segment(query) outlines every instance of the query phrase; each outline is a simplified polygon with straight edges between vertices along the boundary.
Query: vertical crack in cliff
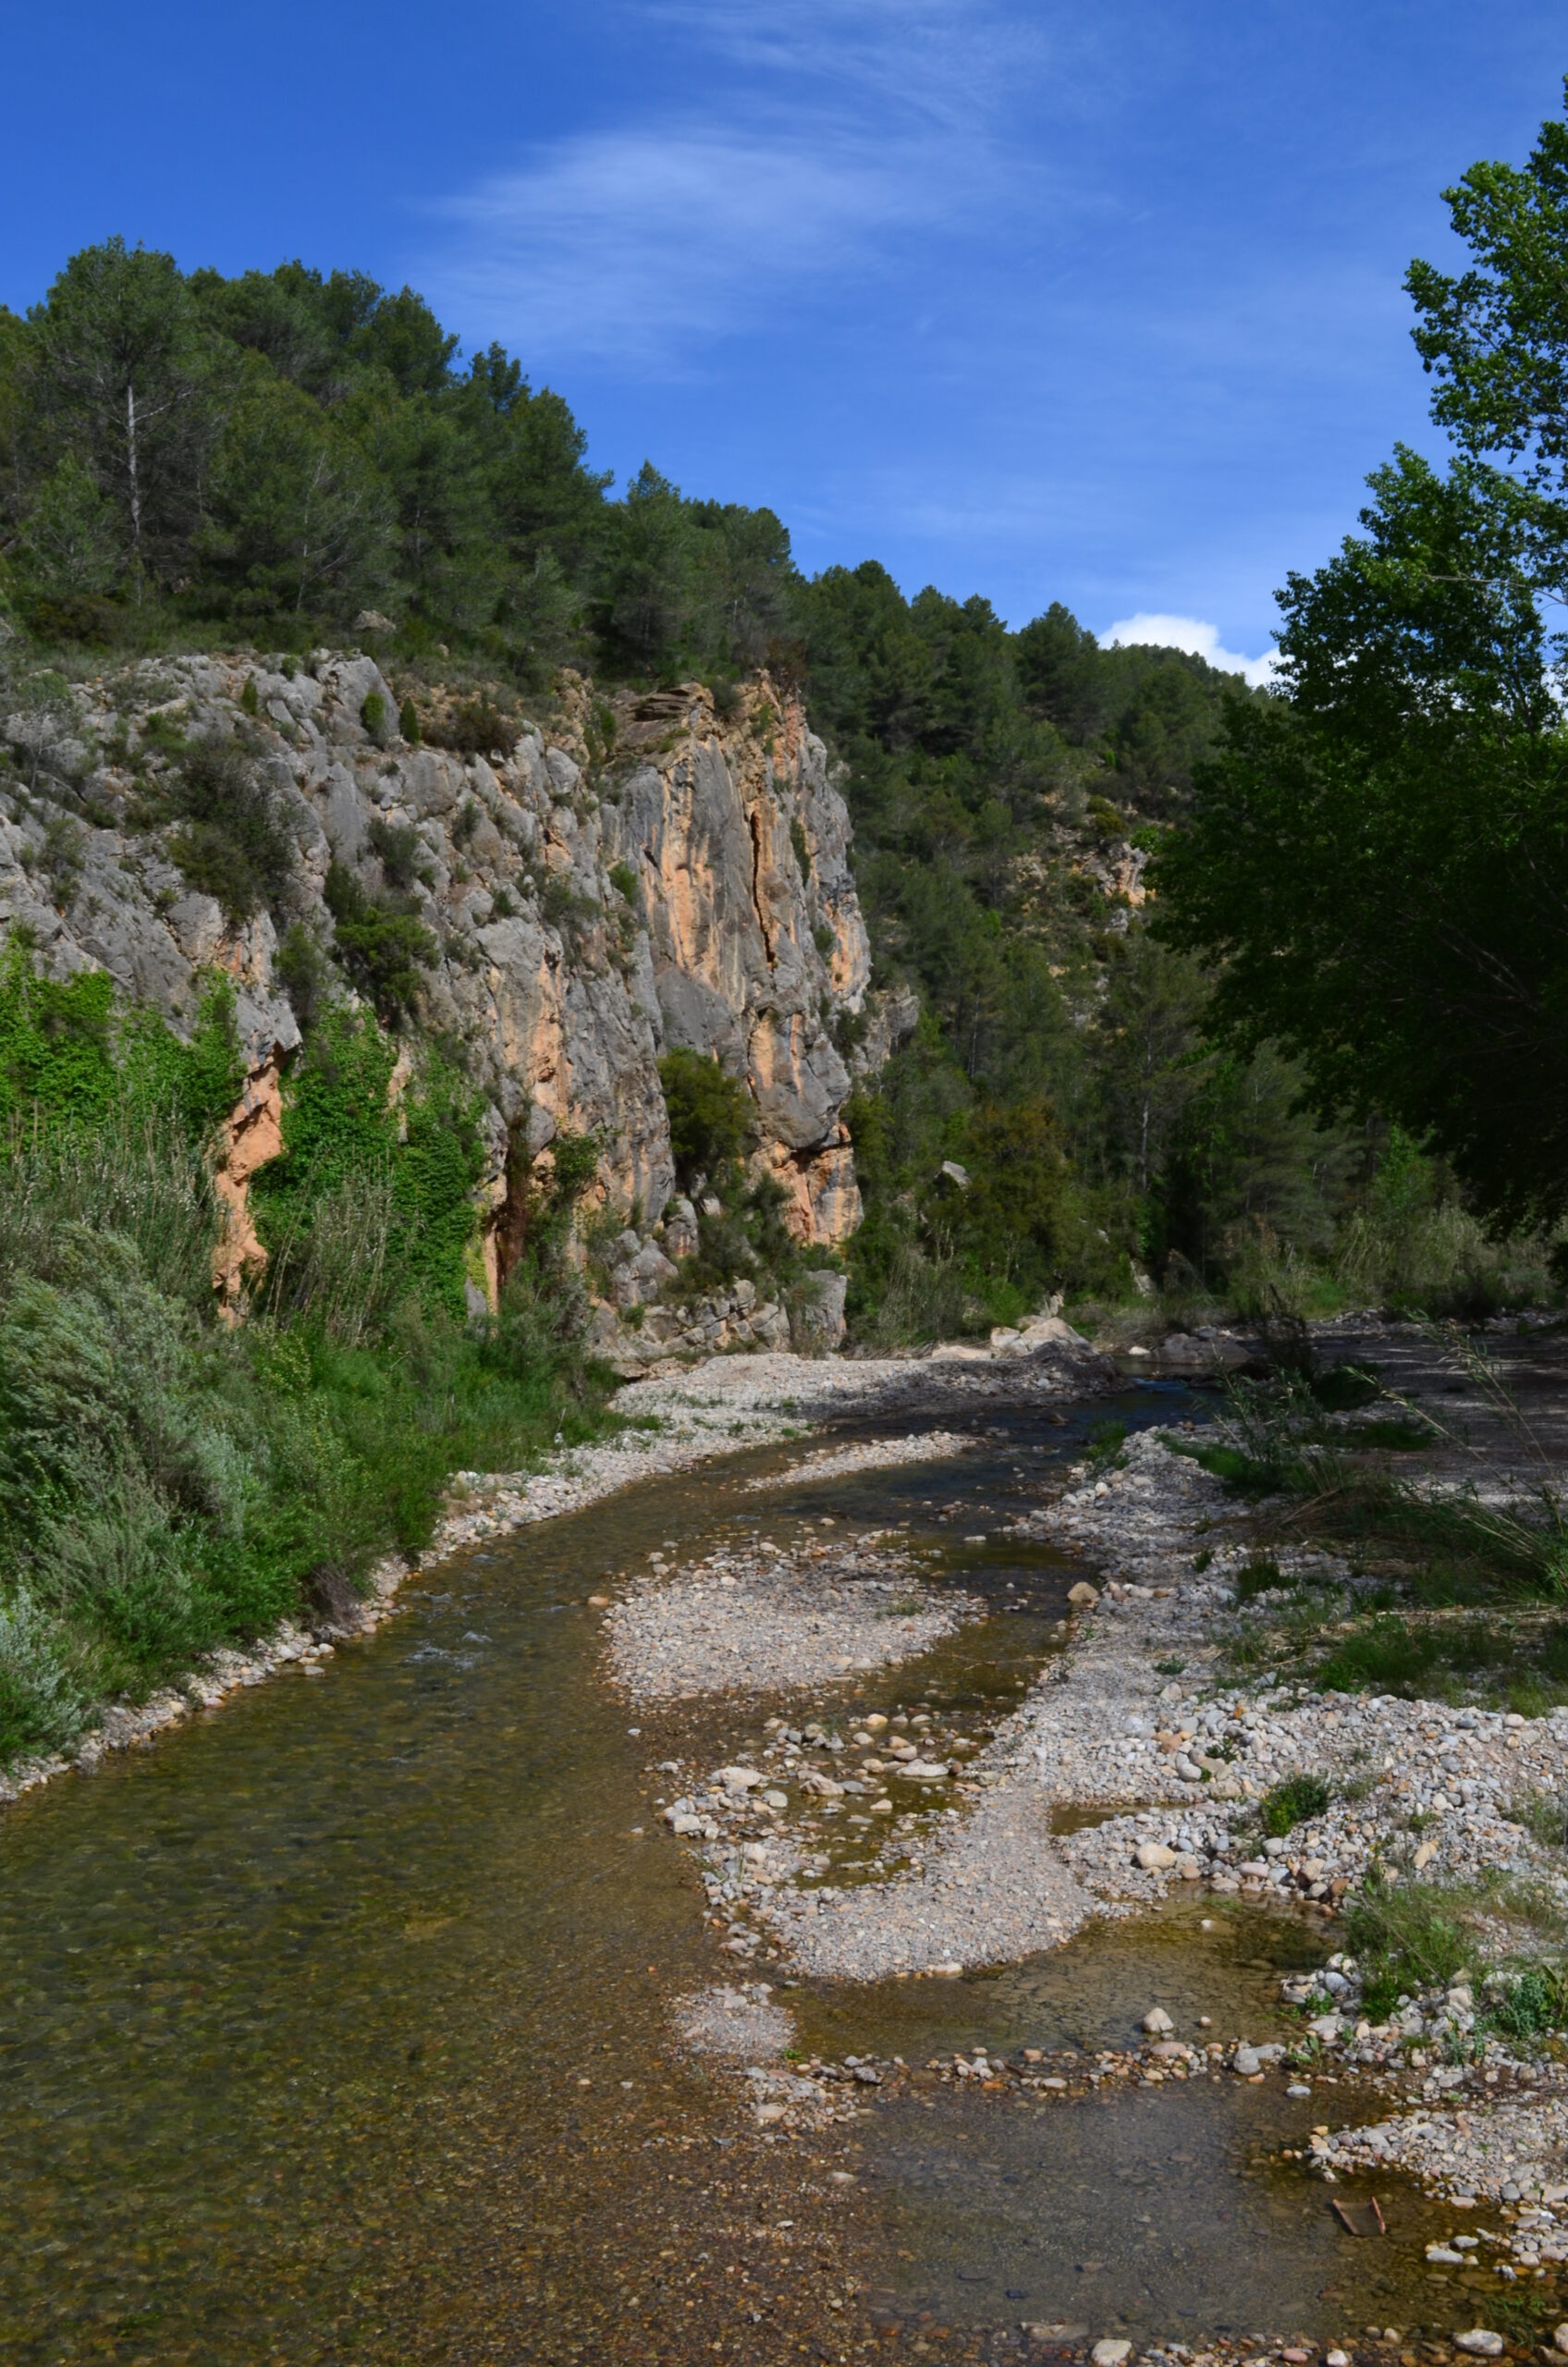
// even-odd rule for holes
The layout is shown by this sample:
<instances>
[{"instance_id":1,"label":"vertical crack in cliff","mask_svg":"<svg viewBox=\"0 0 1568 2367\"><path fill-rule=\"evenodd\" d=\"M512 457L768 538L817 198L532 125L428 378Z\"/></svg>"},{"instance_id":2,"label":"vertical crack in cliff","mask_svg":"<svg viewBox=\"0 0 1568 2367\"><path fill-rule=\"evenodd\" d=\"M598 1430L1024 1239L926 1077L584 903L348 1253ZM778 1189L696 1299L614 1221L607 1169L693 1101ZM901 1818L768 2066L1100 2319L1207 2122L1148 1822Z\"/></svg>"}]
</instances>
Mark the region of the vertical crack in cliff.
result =
<instances>
[{"instance_id":1,"label":"vertical crack in cliff","mask_svg":"<svg viewBox=\"0 0 1568 2367\"><path fill-rule=\"evenodd\" d=\"M762 890L764 856L759 794L746 812L753 853L751 892L753 904L770 965L777 959L776 930L770 928Z\"/></svg>"}]
</instances>

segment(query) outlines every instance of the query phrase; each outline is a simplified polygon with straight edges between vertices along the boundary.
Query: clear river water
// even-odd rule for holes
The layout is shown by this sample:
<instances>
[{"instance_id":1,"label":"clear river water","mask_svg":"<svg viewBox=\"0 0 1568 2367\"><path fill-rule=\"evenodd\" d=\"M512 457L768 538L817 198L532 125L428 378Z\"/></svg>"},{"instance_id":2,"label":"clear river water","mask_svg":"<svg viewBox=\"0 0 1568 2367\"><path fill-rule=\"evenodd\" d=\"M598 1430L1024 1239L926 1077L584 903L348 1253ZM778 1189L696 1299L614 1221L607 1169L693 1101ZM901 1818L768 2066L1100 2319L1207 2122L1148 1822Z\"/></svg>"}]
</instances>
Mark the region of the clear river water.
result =
<instances>
[{"instance_id":1,"label":"clear river water","mask_svg":"<svg viewBox=\"0 0 1568 2367\"><path fill-rule=\"evenodd\" d=\"M778 1449L661 1479L421 1574L393 1623L339 1652L324 1679L284 1674L141 1751L31 1795L0 1817L0 2357L9 2362L214 2362L737 2360L851 2357L875 2328L927 2359L988 2357L1030 2320L1141 2336L1335 2330L1414 2311L1425 2206L1388 2183L1389 2242L1355 2243L1330 2215L1323 2186L1274 2156L1330 2109L1231 2081L1103 2094L1069 2109L1023 2113L949 2091L877 2103L828 2136L762 2144L724 2076L681 2057L669 2035L668 1998L724 1976L688 1860L657 1823L652 1763L754 1735L772 1703L692 1704L639 1720L606 1686L593 1594L674 1540L682 1555L830 1514L846 1527L901 1525L995 1611L914 1666L850 1684L845 1700L896 1702L934 1689L955 1714L994 1721L1050 1650L1072 1565L954 1543L954 1514L983 1502L994 1523L1032 1502L1106 1406L1060 1417L979 1399L960 1417L983 1435L970 1457L748 1494L741 1483L805 1452ZM1151 2003L1256 2040L1274 2026L1280 1971L1329 1944L1301 1924L1216 1903L1094 1929L1054 1956L963 1981L782 1990L807 2052L932 2054L968 2045L1127 2045ZM1124 1419L1168 1419L1185 1401L1150 1389L1128 1393Z\"/></svg>"}]
</instances>

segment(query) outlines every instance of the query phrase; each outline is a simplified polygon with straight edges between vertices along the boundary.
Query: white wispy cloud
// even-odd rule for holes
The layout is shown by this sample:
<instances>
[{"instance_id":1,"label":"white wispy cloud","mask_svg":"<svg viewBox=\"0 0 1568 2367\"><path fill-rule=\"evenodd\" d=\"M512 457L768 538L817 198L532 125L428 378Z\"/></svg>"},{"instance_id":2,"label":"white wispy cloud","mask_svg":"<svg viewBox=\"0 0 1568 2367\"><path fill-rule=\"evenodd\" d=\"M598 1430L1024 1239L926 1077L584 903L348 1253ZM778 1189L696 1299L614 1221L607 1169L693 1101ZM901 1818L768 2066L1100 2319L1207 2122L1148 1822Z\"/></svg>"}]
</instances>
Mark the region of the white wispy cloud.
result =
<instances>
[{"instance_id":1,"label":"white wispy cloud","mask_svg":"<svg viewBox=\"0 0 1568 2367\"><path fill-rule=\"evenodd\" d=\"M706 346L797 313L802 300L851 292L871 273L887 274L920 234L949 239L961 225L999 221L1030 173L1039 181L1038 118L1031 123L1033 164L1019 161L1023 93L1047 79L1058 95L1084 83L1016 0L789 0L765 14L722 0L637 0L638 18L667 27L705 90L703 110L629 103L626 122L531 144L515 166L456 193L435 210L435 231L412 269L474 343L494 336L551 366L582 359L680 376L699 365Z\"/></svg>"},{"instance_id":2,"label":"white wispy cloud","mask_svg":"<svg viewBox=\"0 0 1568 2367\"><path fill-rule=\"evenodd\" d=\"M516 171L494 177L440 209L451 234L430 275L475 342L494 334L534 355L588 357L646 368L677 366L692 343L743 333L813 274L851 275L868 268L888 234L920 227L952 201L913 167L911 157L845 125L816 124L807 138L782 127L693 133L687 126L582 135L543 149Z\"/></svg>"},{"instance_id":3,"label":"white wispy cloud","mask_svg":"<svg viewBox=\"0 0 1568 2367\"><path fill-rule=\"evenodd\" d=\"M1251 686L1266 685L1275 679L1279 664L1278 649L1272 646L1257 657L1249 657L1222 647L1218 628L1210 622L1182 615L1141 612L1109 625L1099 637L1103 644L1110 646L1149 644L1178 649L1199 656L1219 670L1243 675Z\"/></svg>"},{"instance_id":4,"label":"white wispy cloud","mask_svg":"<svg viewBox=\"0 0 1568 2367\"><path fill-rule=\"evenodd\" d=\"M949 123L986 117L1049 67L1061 86L1069 60L1086 46L1081 30L1065 32L1048 25L1047 13L1026 13L1004 0L797 0L749 12L730 0L656 0L652 13L717 55L764 76L839 89L862 104L871 97L925 118Z\"/></svg>"}]
</instances>

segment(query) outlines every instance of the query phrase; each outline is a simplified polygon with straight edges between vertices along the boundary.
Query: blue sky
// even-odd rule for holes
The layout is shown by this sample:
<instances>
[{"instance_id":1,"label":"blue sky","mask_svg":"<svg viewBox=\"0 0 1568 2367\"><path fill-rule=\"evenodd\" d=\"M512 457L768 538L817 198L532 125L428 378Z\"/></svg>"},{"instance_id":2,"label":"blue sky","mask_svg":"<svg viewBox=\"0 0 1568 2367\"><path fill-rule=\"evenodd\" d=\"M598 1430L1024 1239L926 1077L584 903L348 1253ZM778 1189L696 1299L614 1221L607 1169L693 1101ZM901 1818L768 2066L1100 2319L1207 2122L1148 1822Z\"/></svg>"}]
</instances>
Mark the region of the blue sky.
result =
<instances>
[{"instance_id":1,"label":"blue sky","mask_svg":"<svg viewBox=\"0 0 1568 2367\"><path fill-rule=\"evenodd\" d=\"M266 11L82 0L70 10L18 12L6 26L7 137L0 155L0 300L35 301L67 251L113 231L230 271L294 255L419 286L469 345L498 337L578 411L595 462L625 480L647 455L689 492L775 507L807 569L879 557L905 587L985 593L1013 624L1061 597L1096 632L1139 617L1254 660L1267 649L1285 570L1317 564L1354 521L1362 479L1400 436L1435 449L1401 280L1411 255L1450 252L1440 189L1479 155L1524 157L1568 69L1568 22L1540 0L557 0L451 8L275 0Z\"/></svg>"}]
</instances>

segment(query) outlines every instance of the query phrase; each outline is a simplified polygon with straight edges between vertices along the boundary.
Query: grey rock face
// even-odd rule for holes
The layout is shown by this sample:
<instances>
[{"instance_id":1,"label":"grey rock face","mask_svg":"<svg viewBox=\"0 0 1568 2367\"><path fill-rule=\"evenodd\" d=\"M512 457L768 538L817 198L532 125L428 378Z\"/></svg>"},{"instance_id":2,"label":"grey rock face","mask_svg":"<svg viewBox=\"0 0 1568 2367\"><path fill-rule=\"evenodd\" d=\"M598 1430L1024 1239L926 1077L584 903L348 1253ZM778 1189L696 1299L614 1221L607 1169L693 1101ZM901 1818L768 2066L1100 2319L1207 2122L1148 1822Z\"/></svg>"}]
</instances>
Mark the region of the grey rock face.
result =
<instances>
[{"instance_id":1,"label":"grey rock face","mask_svg":"<svg viewBox=\"0 0 1568 2367\"><path fill-rule=\"evenodd\" d=\"M199 656L160 662L156 681L125 674L81 685L68 786L62 759L52 810L118 818L83 834L82 865L72 882L43 863L52 781L44 776L30 816L0 794L0 927L27 926L40 967L56 976L100 968L182 1034L195 1023L203 975L221 970L236 984L241 1036L254 1070L296 1049L300 1026L275 969L280 930L299 925L329 950L334 926L323 895L330 861L347 865L373 895L386 886L370 834L376 817L419 833L413 899L440 951L423 981L421 1024L456 1041L493 1110L490 1203L500 1205L509 1134L538 1157L561 1131L594 1133L606 1199L651 1227L671 1202L675 1180L657 1059L671 1044L712 1053L753 1092L761 1126L757 1164L784 1183L790 1225L804 1240L840 1240L860 1216L842 1107L851 1086L833 1030L866 999L870 950L848 863L849 816L801 709L759 678L723 720L701 687L619 702L616 767L594 774L583 730L587 689L564 677L563 714L545 729L528 727L504 762L403 743L394 692L372 657L323 652L292 677L237 659ZM297 854L285 908L238 926L180 875L166 831L130 828L133 777L97 754L122 730L135 746L154 710L190 732L240 736L275 791ZM678 1202L666 1245L679 1257L696 1245L693 1211ZM764 1333L788 1331L782 1310L769 1309Z\"/></svg>"},{"instance_id":2,"label":"grey rock face","mask_svg":"<svg viewBox=\"0 0 1568 2367\"><path fill-rule=\"evenodd\" d=\"M859 1202L839 1115L851 1084L830 1031L835 1013L859 1012L870 980L869 945L848 864L848 811L828 780L826 752L799 712L762 682L747 691L739 717L722 727L703 691L644 702L620 735L635 748L638 721L668 737L672 705L685 730L633 768L618 804L604 810L610 852L638 876L647 914L650 959L665 1041L709 1055L749 1084L764 1124L763 1165L785 1184L796 1230L806 1239L841 1239L858 1222Z\"/></svg>"},{"instance_id":3,"label":"grey rock face","mask_svg":"<svg viewBox=\"0 0 1568 2367\"><path fill-rule=\"evenodd\" d=\"M845 1307L849 1278L833 1269L821 1269L807 1275L795 1318L796 1344L806 1354L828 1354L841 1344L845 1332Z\"/></svg>"},{"instance_id":4,"label":"grey rock face","mask_svg":"<svg viewBox=\"0 0 1568 2367\"><path fill-rule=\"evenodd\" d=\"M872 991L866 996L864 1008L864 1030L851 1055L850 1067L855 1078L876 1076L896 1050L913 1036L920 1017L919 999L911 988L901 986Z\"/></svg>"}]
</instances>

